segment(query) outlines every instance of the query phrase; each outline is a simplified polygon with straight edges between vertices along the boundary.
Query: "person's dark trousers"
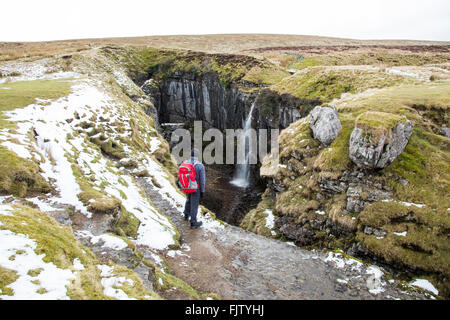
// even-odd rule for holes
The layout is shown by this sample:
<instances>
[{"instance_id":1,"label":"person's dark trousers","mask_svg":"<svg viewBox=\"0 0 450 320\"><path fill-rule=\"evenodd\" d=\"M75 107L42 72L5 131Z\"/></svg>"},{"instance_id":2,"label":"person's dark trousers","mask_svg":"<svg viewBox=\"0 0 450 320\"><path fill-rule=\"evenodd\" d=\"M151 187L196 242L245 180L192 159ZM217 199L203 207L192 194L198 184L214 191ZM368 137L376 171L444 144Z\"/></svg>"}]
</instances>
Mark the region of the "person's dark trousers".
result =
<instances>
[{"instance_id":1,"label":"person's dark trousers","mask_svg":"<svg viewBox=\"0 0 450 320\"><path fill-rule=\"evenodd\" d=\"M184 214L185 216L189 216L191 225L197 223L197 216L200 198L200 189L199 189L194 193L187 194L187 197L185 205Z\"/></svg>"}]
</instances>

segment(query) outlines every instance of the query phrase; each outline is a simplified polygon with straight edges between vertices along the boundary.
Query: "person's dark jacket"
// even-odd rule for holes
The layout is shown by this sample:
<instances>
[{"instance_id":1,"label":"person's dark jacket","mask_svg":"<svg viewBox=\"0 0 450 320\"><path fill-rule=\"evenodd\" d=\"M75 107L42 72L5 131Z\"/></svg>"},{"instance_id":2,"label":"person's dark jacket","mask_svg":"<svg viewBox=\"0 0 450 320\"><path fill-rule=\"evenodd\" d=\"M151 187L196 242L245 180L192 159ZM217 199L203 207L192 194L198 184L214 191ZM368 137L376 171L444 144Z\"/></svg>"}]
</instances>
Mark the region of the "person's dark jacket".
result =
<instances>
[{"instance_id":1,"label":"person's dark jacket","mask_svg":"<svg viewBox=\"0 0 450 320\"><path fill-rule=\"evenodd\" d=\"M200 192L203 193L205 192L206 183L206 179L205 168L203 164L199 162L198 163L198 159L194 157L191 157L191 163L194 164L194 167L196 171L196 180L199 184L200 182Z\"/></svg>"}]
</instances>

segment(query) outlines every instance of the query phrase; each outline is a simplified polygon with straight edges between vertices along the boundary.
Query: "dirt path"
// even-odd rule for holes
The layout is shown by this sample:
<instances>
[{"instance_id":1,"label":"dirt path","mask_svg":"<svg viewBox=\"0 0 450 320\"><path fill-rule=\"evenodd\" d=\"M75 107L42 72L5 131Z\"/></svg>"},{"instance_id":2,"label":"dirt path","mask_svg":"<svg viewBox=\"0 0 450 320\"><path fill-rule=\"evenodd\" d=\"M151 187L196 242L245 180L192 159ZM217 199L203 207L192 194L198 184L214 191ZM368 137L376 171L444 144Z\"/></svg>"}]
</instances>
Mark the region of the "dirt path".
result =
<instances>
[{"instance_id":1,"label":"dirt path","mask_svg":"<svg viewBox=\"0 0 450 320\"><path fill-rule=\"evenodd\" d=\"M183 215L169 203L144 179L140 178L138 181L157 208L171 218L180 232L182 249L175 255L166 254L166 258L174 274L188 283L201 293L216 293L223 299L399 299L423 299L425 296L407 294L388 282L383 281L373 275L373 268L339 261L326 261L327 254L307 251L284 242L263 237L229 225L216 232L211 232L202 228L191 230L188 222L184 220ZM380 286L383 291L375 294ZM368 289L375 289L371 294Z\"/></svg>"}]
</instances>

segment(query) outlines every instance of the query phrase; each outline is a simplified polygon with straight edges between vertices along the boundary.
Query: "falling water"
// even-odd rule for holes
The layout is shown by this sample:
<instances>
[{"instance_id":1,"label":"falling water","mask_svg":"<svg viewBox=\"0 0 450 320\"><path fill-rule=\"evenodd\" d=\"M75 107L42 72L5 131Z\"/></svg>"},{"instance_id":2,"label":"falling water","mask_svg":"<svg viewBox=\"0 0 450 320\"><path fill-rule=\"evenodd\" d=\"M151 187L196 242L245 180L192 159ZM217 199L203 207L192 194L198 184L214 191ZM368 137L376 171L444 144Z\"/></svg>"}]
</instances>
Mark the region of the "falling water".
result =
<instances>
[{"instance_id":1,"label":"falling water","mask_svg":"<svg viewBox=\"0 0 450 320\"><path fill-rule=\"evenodd\" d=\"M250 142L250 132L252 128L251 126L252 122L252 115L255 104L253 102L249 113L243 127L243 133L244 139L240 139L241 147L243 147L245 151L245 160L244 164L236 164L237 168L235 173L234 178L230 183L238 187L244 188L248 187L250 179L250 152L252 149L249 144Z\"/></svg>"}]
</instances>

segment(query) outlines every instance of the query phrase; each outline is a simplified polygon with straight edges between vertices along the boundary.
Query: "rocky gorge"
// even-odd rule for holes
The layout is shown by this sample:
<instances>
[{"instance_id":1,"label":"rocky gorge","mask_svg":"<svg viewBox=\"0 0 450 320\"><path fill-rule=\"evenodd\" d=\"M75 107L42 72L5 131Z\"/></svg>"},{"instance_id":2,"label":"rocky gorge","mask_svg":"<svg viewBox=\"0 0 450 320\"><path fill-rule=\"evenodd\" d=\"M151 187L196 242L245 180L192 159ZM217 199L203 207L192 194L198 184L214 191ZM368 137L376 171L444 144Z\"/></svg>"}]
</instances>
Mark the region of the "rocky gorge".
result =
<instances>
[{"instance_id":1,"label":"rocky gorge","mask_svg":"<svg viewBox=\"0 0 450 320\"><path fill-rule=\"evenodd\" d=\"M1 176L2 208L0 215L0 231L10 238L9 230L37 235L27 229L24 211L41 219L44 214L56 220L43 220L50 225L61 224L68 228L57 232L73 232L78 246L69 248L70 256L62 262L53 258L58 267L69 268L78 279L92 278L93 288L84 286L85 280L72 282L69 297L192 298L255 298L406 299L448 296L448 185L449 142L440 129L448 124L448 80L411 80L409 76L394 75L381 68L312 66L289 72L272 60L236 54L208 54L194 51L117 46L106 46L91 51L62 57L51 61L57 72L38 73L42 79L53 76L76 82L75 93L65 98L64 83L60 83L62 100L50 102L59 95L40 94L39 99L49 98L29 107L33 120L19 111L2 110L21 129L2 128L2 154L16 174L11 177ZM235 166L208 165L209 180L208 191L200 213L206 229L196 233L188 231L180 217L184 198L175 188L176 163L170 153L170 137L174 128L192 129L193 120L201 120L204 128L240 129L249 118L254 129L280 129L280 156L275 159L270 154L259 164L252 167L252 182L246 190L229 185ZM14 70L2 93L20 86L17 65L5 63L1 74ZM69 190L57 170L59 165L73 172L73 184L81 189ZM206 278L220 281L202 281L201 274L193 280L186 277L186 272L197 271L204 260L211 262L202 274ZM419 277L439 288L425 292L409 284ZM15 277L8 278L0 284L2 298L9 297ZM42 111L50 107L64 111L54 119L44 119ZM41 129L43 123L67 139L63 142ZM15 159L20 156L30 159L25 168L17 167ZM28 80L43 92L45 83L35 77ZM6 258L0 264L12 270L16 265ZM429 67L445 70L445 65ZM36 239L39 246L47 240Z\"/></svg>"},{"instance_id":2,"label":"rocky gorge","mask_svg":"<svg viewBox=\"0 0 450 320\"><path fill-rule=\"evenodd\" d=\"M153 66L149 73L150 79L143 84L143 90L152 97L160 119L165 122L187 122L201 119L206 127L215 127L220 129L241 128L249 112L250 105L255 104L252 127L256 129L283 129L285 137L280 138L280 163L274 169L269 155L262 167L258 165L252 167L253 184L243 193L229 188L220 193L227 195L222 200L217 198L217 192L208 196L221 204L216 209L219 217L223 220L253 231L263 220L255 219L255 212L271 213L276 217L269 237L292 239L297 245L315 248L343 249L350 255L381 263L394 272L405 275L405 268L410 272L426 271L437 279L445 293L447 278L445 268L446 258L442 257L439 267L421 263L419 267L409 256L409 252L423 252L417 244L398 244L406 253L400 253L394 259L388 251L398 249L392 244L392 249L376 249L367 242L370 237L380 240L388 237L389 221L385 226L364 222L364 215L372 205L395 203L405 207L424 208L426 204L419 202L396 200L396 187L391 179L404 188L410 182L401 175L395 174L387 178L383 171L403 153L410 140L415 124L406 115L393 112L386 112L384 108L362 109L356 113L353 128L349 123L348 118L344 118L345 124L340 123L339 102L287 93L277 88L277 84L246 81L238 78L229 83L220 78L220 72L206 68L207 72L195 68L189 72L176 70L161 77L160 67ZM394 217L394 235L403 233L402 222L416 223L418 214L409 212L405 219ZM430 251L430 257L444 249L446 245L442 243L439 247ZM296 142L285 138L291 133L301 135ZM445 224L435 231L445 236ZM226 178L211 188L226 184ZM209 57L199 64L209 64ZM340 134L337 147L333 144ZM426 119L426 126L434 122ZM224 205L231 202L236 207ZM338 168L345 161L345 168ZM268 210L266 202L272 202ZM415 126L423 123L421 118ZM298 187L300 192L291 190ZM230 175L230 167L225 175ZM257 197L248 196L257 193Z\"/></svg>"}]
</instances>

